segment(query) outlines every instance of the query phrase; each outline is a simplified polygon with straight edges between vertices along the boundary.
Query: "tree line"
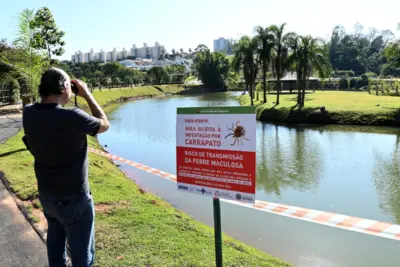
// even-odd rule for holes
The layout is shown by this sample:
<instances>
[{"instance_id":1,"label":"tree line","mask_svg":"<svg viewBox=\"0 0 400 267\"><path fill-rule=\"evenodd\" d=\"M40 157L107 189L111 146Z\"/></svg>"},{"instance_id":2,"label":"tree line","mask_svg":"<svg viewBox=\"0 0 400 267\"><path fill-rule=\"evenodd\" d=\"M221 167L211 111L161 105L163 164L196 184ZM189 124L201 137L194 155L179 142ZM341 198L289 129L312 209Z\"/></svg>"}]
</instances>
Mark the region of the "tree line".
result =
<instances>
[{"instance_id":1,"label":"tree line","mask_svg":"<svg viewBox=\"0 0 400 267\"><path fill-rule=\"evenodd\" d=\"M281 80L288 72L296 73L298 92L297 101L299 106L303 106L305 93L309 78L314 75L320 78L336 77L341 78L339 86L345 81L347 87L361 87L367 85L371 77L400 77L400 41L394 39L394 34L387 30L381 31L371 28L367 34L363 34L363 27L357 23L353 33L346 33L342 26L336 26L333 30L331 37L328 42L318 38L314 38L310 35L302 36L295 33L286 31L286 24L279 25L272 25L268 27L256 26L254 37L244 36L233 46L234 54L233 59L217 52L212 52L204 45L199 46L194 57L193 71L205 85L211 88L222 88L243 80L251 96L251 104L253 104L253 94L257 83L261 80L263 91L263 103L267 102L267 89L268 85L267 78L273 78L276 92L276 105L280 104ZM349 79L357 76L362 76L357 79Z\"/></svg>"},{"instance_id":2,"label":"tree line","mask_svg":"<svg viewBox=\"0 0 400 267\"><path fill-rule=\"evenodd\" d=\"M253 37L244 36L231 47L235 55L231 56L218 52L211 52L207 46L200 44L195 50L189 49L187 53L182 49L161 55L159 59L174 59L178 56L193 60L191 75L202 81L204 86L212 91L219 91L234 87L244 83L253 98L253 93L259 83L264 93L262 102L267 102L266 91L271 89L266 80L275 79L276 105L280 103L281 79L289 72L296 73L298 88L298 105L304 105L304 96L309 77L316 76L320 78L335 77L342 78L338 85L358 88L367 85L371 77L400 77L400 41L395 39L393 33L387 30L380 31L372 28L365 34L362 26L357 24L352 32L346 32L342 26L337 26L332 30L331 38L327 41L286 31L286 24L265 27L257 26ZM41 73L50 66L57 66L62 68L74 78L84 79L92 87L109 87L124 85L175 83L182 83L188 74L184 65L155 66L146 72L129 68L117 62L99 63L101 62L74 63L70 61L59 62L56 57L64 54L64 32L59 29L51 12L46 6L37 10L24 9L18 16L18 29L15 40L10 44L5 40L0 40L0 86L7 84L24 102L31 102L37 99L37 90Z\"/></svg>"},{"instance_id":3,"label":"tree line","mask_svg":"<svg viewBox=\"0 0 400 267\"><path fill-rule=\"evenodd\" d=\"M0 87L5 87L10 88L11 94L11 98L15 101L21 98L24 104L35 101L38 97L38 87L41 75L44 70L52 66L58 67L63 69L73 78L79 78L85 81L92 87L106 87L110 88L114 86L127 85L177 83L183 83L188 74L184 65L155 66L148 71L142 71L126 67L118 62L110 62L105 64L100 62L74 63L70 61L65 61L61 62L56 59L57 56L61 56L65 53L64 49L65 43L63 39L65 33L58 28L54 17L50 10L46 6L36 10L30 9L25 9L19 14L17 23L18 27L15 40L10 44L4 39L0 39ZM165 54L164 57L173 59L178 55L187 57L190 55L181 49L180 53Z\"/></svg>"},{"instance_id":4,"label":"tree line","mask_svg":"<svg viewBox=\"0 0 400 267\"><path fill-rule=\"evenodd\" d=\"M123 85L130 86L142 84L164 84L173 83L178 84L183 83L187 75L185 66L181 65L154 66L149 71L143 71L128 67L118 62L113 62L103 63L96 61L84 63L73 63L71 60L66 62L61 62L54 65L65 70L69 74L71 78L77 78L83 80L92 88L97 87L101 89L103 87L117 87Z\"/></svg>"},{"instance_id":5,"label":"tree line","mask_svg":"<svg viewBox=\"0 0 400 267\"><path fill-rule=\"evenodd\" d=\"M195 72L205 85L214 88L220 88L226 85L229 79L233 79L235 73L242 77L250 94L251 103L253 106L253 93L259 77L262 76L263 92L263 102L267 103L267 76L271 71L276 80L276 93L277 91L276 105L279 105L280 97L280 88L281 80L288 71L295 71L297 74L297 79L299 83L298 98L298 103L300 106L304 105L304 97L307 79L314 73L318 73L319 77L327 77L331 71L331 66L328 55L328 50L321 40L308 36L300 36L292 32L285 31L286 23L279 26L273 25L264 28L258 25L255 37L244 36L233 46L234 54L233 58L230 60L223 54L217 52L211 53L208 48L203 46L197 53L194 59L194 68Z\"/></svg>"}]
</instances>

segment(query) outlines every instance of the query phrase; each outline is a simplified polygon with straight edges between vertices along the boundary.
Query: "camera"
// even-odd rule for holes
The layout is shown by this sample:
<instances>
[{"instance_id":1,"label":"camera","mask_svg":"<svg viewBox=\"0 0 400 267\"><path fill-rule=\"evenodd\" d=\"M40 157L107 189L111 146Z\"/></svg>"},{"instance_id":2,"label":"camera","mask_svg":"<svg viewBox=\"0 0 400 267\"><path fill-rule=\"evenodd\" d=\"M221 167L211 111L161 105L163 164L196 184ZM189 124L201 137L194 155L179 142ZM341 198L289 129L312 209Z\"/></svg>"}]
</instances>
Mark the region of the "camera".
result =
<instances>
[{"instance_id":1,"label":"camera","mask_svg":"<svg viewBox=\"0 0 400 267\"><path fill-rule=\"evenodd\" d=\"M78 93L78 89L77 85L73 82L71 82L71 90L76 96Z\"/></svg>"}]
</instances>

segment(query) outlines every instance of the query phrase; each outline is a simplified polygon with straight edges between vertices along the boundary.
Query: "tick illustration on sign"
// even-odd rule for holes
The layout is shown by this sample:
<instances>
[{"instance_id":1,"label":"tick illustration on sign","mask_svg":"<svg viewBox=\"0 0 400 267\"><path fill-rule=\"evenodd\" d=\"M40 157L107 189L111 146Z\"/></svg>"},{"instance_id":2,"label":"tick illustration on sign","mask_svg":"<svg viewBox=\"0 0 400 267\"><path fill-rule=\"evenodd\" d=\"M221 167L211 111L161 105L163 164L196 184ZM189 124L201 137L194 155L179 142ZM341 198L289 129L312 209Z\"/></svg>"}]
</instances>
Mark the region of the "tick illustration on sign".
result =
<instances>
[{"instance_id":1,"label":"tick illustration on sign","mask_svg":"<svg viewBox=\"0 0 400 267\"><path fill-rule=\"evenodd\" d=\"M242 146L243 144L243 143L242 139L249 140L249 139L245 137L246 132L244 127L241 125L239 125L239 121L236 122L236 128L233 123L232 126L232 128L228 128L228 130L233 131L224 138L230 137L231 135L234 140L234 142L230 145L239 145L239 141Z\"/></svg>"}]
</instances>

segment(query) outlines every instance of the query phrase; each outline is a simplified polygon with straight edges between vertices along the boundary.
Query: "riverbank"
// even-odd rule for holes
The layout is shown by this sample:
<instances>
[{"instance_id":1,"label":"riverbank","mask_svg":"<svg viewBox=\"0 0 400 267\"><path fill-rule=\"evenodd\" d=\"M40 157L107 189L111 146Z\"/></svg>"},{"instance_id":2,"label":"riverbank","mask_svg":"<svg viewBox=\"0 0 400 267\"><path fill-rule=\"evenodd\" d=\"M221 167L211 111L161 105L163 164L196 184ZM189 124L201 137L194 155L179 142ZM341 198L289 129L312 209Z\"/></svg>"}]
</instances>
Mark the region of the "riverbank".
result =
<instances>
[{"instance_id":1,"label":"riverbank","mask_svg":"<svg viewBox=\"0 0 400 267\"><path fill-rule=\"evenodd\" d=\"M214 266L214 241L212 228L196 221L187 215L177 210L168 203L157 197L144 191L123 174L120 169L109 160L97 155L89 154L89 180L95 203L96 211L96 266ZM8 140L4 145L0 145L0 169L10 188L23 202L34 221L40 221L40 204L37 198L37 192L36 181L33 170L33 158L25 148L21 140L23 133L19 132L16 136ZM223 240L224 266L288 266L289 265L229 237L224 235ZM156 92L152 89L148 90L128 89L94 92L95 96L101 105L106 106L126 98L137 98L149 96ZM88 137L89 146L98 149L102 149L95 138ZM138 92L145 92L141 96Z\"/></svg>"},{"instance_id":2,"label":"riverbank","mask_svg":"<svg viewBox=\"0 0 400 267\"><path fill-rule=\"evenodd\" d=\"M267 122L298 124L298 123L321 124L363 125L386 126L400 126L400 98L392 96L381 96L371 95L365 92L359 92L317 91L313 93L306 94L305 107L299 109L296 104L297 94L281 95L280 105L275 107L276 95L267 95L267 104L261 104L259 100L254 102L257 107L257 119ZM240 105L250 105L250 98L247 94L239 97ZM321 111L321 107L325 107L325 111ZM262 99L262 94L260 94L260 99Z\"/></svg>"},{"instance_id":3,"label":"riverbank","mask_svg":"<svg viewBox=\"0 0 400 267\"><path fill-rule=\"evenodd\" d=\"M97 102L103 107L107 107L111 105L119 102L123 102L127 101L152 97L162 97L167 95L171 95L180 93L189 89L183 85L175 84L177 85L157 85L132 87L118 88L113 88L110 90L106 88L100 89L102 90L97 89L92 92ZM90 110L86 103L82 98L78 97L78 106L85 110ZM72 101L70 105L73 105ZM70 100L73 101L73 99Z\"/></svg>"}]
</instances>

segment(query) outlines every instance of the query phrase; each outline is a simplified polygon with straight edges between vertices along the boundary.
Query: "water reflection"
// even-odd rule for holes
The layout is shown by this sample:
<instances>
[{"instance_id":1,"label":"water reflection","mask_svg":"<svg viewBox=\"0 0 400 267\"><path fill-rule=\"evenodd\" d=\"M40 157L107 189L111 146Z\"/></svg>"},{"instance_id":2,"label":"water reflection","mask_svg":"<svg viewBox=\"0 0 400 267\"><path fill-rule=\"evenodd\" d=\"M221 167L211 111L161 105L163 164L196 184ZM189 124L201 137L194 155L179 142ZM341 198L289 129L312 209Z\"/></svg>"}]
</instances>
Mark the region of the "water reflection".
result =
<instances>
[{"instance_id":1,"label":"water reflection","mask_svg":"<svg viewBox=\"0 0 400 267\"><path fill-rule=\"evenodd\" d=\"M257 184L263 188L266 192L273 193L280 197L282 189L289 187L290 188L302 191L304 190L315 189L318 185L321 174L321 170L323 167L323 160L317 140L310 139L303 128L294 129L290 129L286 127L266 124L261 124L261 140L258 147L257 176Z\"/></svg>"},{"instance_id":2,"label":"water reflection","mask_svg":"<svg viewBox=\"0 0 400 267\"><path fill-rule=\"evenodd\" d=\"M258 122L257 127L257 199L373 219L391 222L400 222L399 130L391 128L356 127L342 126L279 126ZM238 102L231 94L222 94L149 99L131 102L123 105L112 114L112 128L106 133L99 136L100 142L107 145L110 152L141 163L172 173L176 173L176 144L176 107L221 106L237 106Z\"/></svg>"},{"instance_id":3,"label":"water reflection","mask_svg":"<svg viewBox=\"0 0 400 267\"><path fill-rule=\"evenodd\" d=\"M386 151L381 151L377 149L374 149L373 154L374 154L375 162L372 174L373 178L379 197L381 207L388 212L394 216L398 224L400 224L400 154L400 135L396 134L393 139L393 150L386 153Z\"/></svg>"}]
</instances>

